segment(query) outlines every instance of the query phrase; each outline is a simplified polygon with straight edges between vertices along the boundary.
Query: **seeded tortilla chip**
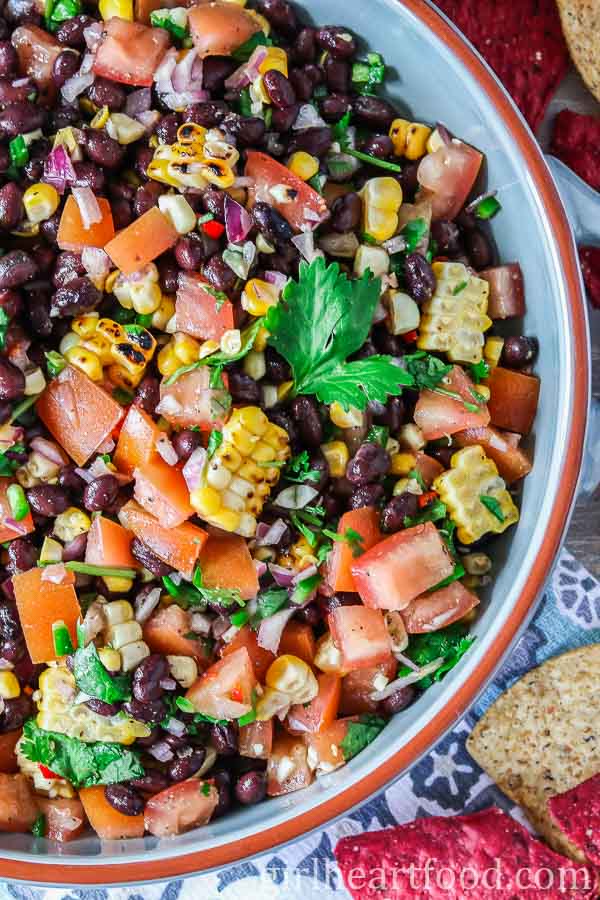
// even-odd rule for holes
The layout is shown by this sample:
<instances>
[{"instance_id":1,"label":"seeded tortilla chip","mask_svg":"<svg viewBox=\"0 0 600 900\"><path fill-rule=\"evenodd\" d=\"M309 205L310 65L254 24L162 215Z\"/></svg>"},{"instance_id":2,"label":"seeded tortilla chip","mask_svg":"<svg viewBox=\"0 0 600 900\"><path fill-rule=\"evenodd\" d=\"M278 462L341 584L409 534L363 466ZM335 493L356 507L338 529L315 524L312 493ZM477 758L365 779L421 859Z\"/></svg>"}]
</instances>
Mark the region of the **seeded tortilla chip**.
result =
<instances>
[{"instance_id":1,"label":"seeded tortilla chip","mask_svg":"<svg viewBox=\"0 0 600 900\"><path fill-rule=\"evenodd\" d=\"M581 849L588 860L600 868L600 773L591 778L567 792L551 797L548 802L549 813L556 824L562 830L572 843Z\"/></svg>"},{"instance_id":2,"label":"seeded tortilla chip","mask_svg":"<svg viewBox=\"0 0 600 900\"><path fill-rule=\"evenodd\" d=\"M600 309L600 247L588 246L579 247L579 257L584 281L590 303L595 309Z\"/></svg>"},{"instance_id":3,"label":"seeded tortilla chip","mask_svg":"<svg viewBox=\"0 0 600 900\"><path fill-rule=\"evenodd\" d=\"M472 756L505 793L523 808L538 833L545 837L554 849L578 861L585 860L584 854L554 823L548 811L547 802L549 798L571 789L600 771L600 643L579 648L552 659L528 673L500 697L481 719L468 739L467 747Z\"/></svg>"},{"instance_id":4,"label":"seeded tortilla chip","mask_svg":"<svg viewBox=\"0 0 600 900\"><path fill-rule=\"evenodd\" d=\"M563 30L571 56L589 90L600 100L600 6L596 0L556 0L559 11Z\"/></svg>"},{"instance_id":5,"label":"seeded tortilla chip","mask_svg":"<svg viewBox=\"0 0 600 900\"><path fill-rule=\"evenodd\" d=\"M337 845L335 855L347 888L355 900L460 900L515 900L520 897L529 900L590 900L598 894L598 875L591 867L578 865L555 853L531 835L524 827L496 807L481 812L463 816L426 818L393 828L342 838Z\"/></svg>"},{"instance_id":6,"label":"seeded tortilla chip","mask_svg":"<svg viewBox=\"0 0 600 900\"><path fill-rule=\"evenodd\" d=\"M600 190L600 119L587 115L577 113L567 109L562 109L554 119L550 151L560 159L595 190Z\"/></svg>"},{"instance_id":7,"label":"seeded tortilla chip","mask_svg":"<svg viewBox=\"0 0 600 900\"><path fill-rule=\"evenodd\" d=\"M469 39L494 70L534 131L543 119L547 106L566 72L569 64L568 50L561 29L560 20L554 0L442 0L436 0L437 5Z\"/></svg>"}]
</instances>

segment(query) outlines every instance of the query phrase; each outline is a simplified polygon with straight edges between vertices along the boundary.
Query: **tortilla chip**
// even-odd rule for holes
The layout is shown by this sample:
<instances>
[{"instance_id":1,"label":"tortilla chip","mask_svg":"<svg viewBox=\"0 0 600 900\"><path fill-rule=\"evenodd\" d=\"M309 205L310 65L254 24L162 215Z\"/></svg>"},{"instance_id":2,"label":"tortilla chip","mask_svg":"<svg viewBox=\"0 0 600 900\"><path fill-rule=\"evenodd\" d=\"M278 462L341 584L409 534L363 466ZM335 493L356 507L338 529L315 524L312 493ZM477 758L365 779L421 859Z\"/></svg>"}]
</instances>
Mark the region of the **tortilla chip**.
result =
<instances>
[{"instance_id":1,"label":"tortilla chip","mask_svg":"<svg viewBox=\"0 0 600 900\"><path fill-rule=\"evenodd\" d=\"M560 159L595 190L600 190L600 119L587 115L577 113L563 108L554 120L550 151Z\"/></svg>"},{"instance_id":2,"label":"tortilla chip","mask_svg":"<svg viewBox=\"0 0 600 900\"><path fill-rule=\"evenodd\" d=\"M596 98L600 101L600 6L596 0L557 0L563 30L571 56L585 83Z\"/></svg>"},{"instance_id":3,"label":"tortilla chip","mask_svg":"<svg viewBox=\"0 0 600 900\"><path fill-rule=\"evenodd\" d=\"M600 309L600 247L590 246L583 246L578 248L582 273L589 300L592 306L597 309Z\"/></svg>"},{"instance_id":4,"label":"tortilla chip","mask_svg":"<svg viewBox=\"0 0 600 900\"><path fill-rule=\"evenodd\" d=\"M548 798L569 790L600 771L600 643L579 648L552 659L528 673L500 697L479 722L467 741L467 748L476 761L511 799L522 806L536 830L558 851L577 861L584 861L584 854L553 822L547 808Z\"/></svg>"},{"instance_id":5,"label":"tortilla chip","mask_svg":"<svg viewBox=\"0 0 600 900\"><path fill-rule=\"evenodd\" d=\"M496 807L473 814L460 816L426 818L393 828L342 838L336 846L335 855L345 883L355 900L450 900L514 900L525 897L529 900L583 900L597 896L599 875L590 867L577 865L556 854L535 838L520 824Z\"/></svg>"},{"instance_id":6,"label":"tortilla chip","mask_svg":"<svg viewBox=\"0 0 600 900\"><path fill-rule=\"evenodd\" d=\"M573 844L580 848L591 863L600 867L600 773L569 791L550 798L548 805L549 812L552 818Z\"/></svg>"}]
</instances>

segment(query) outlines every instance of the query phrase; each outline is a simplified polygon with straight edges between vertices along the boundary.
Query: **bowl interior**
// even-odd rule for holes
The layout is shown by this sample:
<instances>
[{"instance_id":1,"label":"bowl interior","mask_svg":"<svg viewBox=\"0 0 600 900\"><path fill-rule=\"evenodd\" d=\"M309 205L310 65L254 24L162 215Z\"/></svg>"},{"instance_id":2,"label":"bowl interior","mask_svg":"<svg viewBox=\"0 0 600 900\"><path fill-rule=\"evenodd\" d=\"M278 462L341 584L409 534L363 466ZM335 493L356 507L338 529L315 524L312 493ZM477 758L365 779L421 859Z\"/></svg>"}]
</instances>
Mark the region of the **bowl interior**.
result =
<instances>
[{"instance_id":1,"label":"bowl interior","mask_svg":"<svg viewBox=\"0 0 600 900\"><path fill-rule=\"evenodd\" d=\"M535 452L534 470L524 484L521 522L506 538L494 544L495 581L483 599L482 612L474 628L478 640L459 666L408 710L390 722L380 737L364 752L339 771L320 779L310 789L236 812L215 823L170 841L152 838L102 844L90 836L62 846L27 835L0 835L0 857L42 864L30 877L44 881L44 866L53 863L81 866L96 862L106 864L144 862L200 851L259 833L315 807L362 780L421 730L443 708L490 649L519 597L543 541L548 519L559 489L569 431L575 372L569 302L562 274L557 243L532 178L506 126L483 91L452 52L416 18L410 10L395 0L370 0L364 3L341 0L303 0L303 8L316 24L346 24L371 49L381 52L393 71L387 82L389 94L418 121L444 123L452 132L486 153L486 184L498 189L503 211L493 220L493 231L502 261L520 260L524 273L527 303L525 333L540 337L540 356L535 368L543 382L534 433L527 441ZM131 869L131 881L147 878L142 866Z\"/></svg>"}]
</instances>

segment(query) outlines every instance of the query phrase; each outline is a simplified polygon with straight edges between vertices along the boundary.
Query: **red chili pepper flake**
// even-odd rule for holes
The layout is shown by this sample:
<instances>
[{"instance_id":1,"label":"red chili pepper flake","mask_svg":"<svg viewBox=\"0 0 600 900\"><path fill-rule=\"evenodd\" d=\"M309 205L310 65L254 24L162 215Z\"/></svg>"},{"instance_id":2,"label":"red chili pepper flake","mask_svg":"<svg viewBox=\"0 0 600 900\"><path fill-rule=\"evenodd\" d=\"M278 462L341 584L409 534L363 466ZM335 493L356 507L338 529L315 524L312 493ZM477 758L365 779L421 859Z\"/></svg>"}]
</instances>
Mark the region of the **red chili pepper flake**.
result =
<instances>
[{"instance_id":1,"label":"red chili pepper flake","mask_svg":"<svg viewBox=\"0 0 600 900\"><path fill-rule=\"evenodd\" d=\"M201 227L205 234L211 238L215 239L219 239L223 234L225 230L225 226L219 222L215 220L211 220L203 223Z\"/></svg>"},{"instance_id":2,"label":"red chili pepper flake","mask_svg":"<svg viewBox=\"0 0 600 900\"><path fill-rule=\"evenodd\" d=\"M408 344L415 342L417 340L418 334L416 330L414 330L409 332L402 335L403 341Z\"/></svg>"},{"instance_id":3,"label":"red chili pepper flake","mask_svg":"<svg viewBox=\"0 0 600 900\"><path fill-rule=\"evenodd\" d=\"M241 703L243 702L243 695L241 687L235 687L231 692L230 696L233 701Z\"/></svg>"},{"instance_id":4,"label":"red chili pepper flake","mask_svg":"<svg viewBox=\"0 0 600 900\"><path fill-rule=\"evenodd\" d=\"M418 504L421 509L429 505L437 496L437 491L429 491L419 496L418 500Z\"/></svg>"},{"instance_id":5,"label":"red chili pepper flake","mask_svg":"<svg viewBox=\"0 0 600 900\"><path fill-rule=\"evenodd\" d=\"M60 778L61 776L55 773L43 764L39 764L39 769L44 778L53 779Z\"/></svg>"}]
</instances>

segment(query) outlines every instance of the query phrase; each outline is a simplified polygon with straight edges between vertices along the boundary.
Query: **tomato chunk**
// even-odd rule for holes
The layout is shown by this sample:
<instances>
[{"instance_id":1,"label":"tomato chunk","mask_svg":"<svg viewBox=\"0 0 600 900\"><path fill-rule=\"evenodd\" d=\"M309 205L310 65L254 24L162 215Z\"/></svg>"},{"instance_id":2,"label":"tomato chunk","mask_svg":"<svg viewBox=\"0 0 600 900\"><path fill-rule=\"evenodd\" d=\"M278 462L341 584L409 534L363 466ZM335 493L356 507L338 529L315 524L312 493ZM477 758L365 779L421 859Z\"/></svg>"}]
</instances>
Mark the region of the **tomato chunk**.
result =
<instances>
[{"instance_id":1,"label":"tomato chunk","mask_svg":"<svg viewBox=\"0 0 600 900\"><path fill-rule=\"evenodd\" d=\"M199 559L204 585L210 588L238 589L243 600L251 599L257 595L259 586L257 572L246 541L243 537L233 534L215 533L210 535L206 543L201 550Z\"/></svg>"},{"instance_id":2,"label":"tomato chunk","mask_svg":"<svg viewBox=\"0 0 600 900\"><path fill-rule=\"evenodd\" d=\"M452 574L454 565L439 532L430 521L401 531L380 542L355 562L352 569L359 593L366 606L383 609L403 609L416 597Z\"/></svg>"},{"instance_id":3,"label":"tomato chunk","mask_svg":"<svg viewBox=\"0 0 600 900\"><path fill-rule=\"evenodd\" d=\"M52 624L56 621L62 621L66 624L74 646L77 646L76 623L81 614L78 599L73 585L75 578L68 572L69 581L59 584L42 579L44 568L33 568L26 572L15 575L12 580L19 616L28 650L33 663L49 662L57 659L53 641Z\"/></svg>"},{"instance_id":4,"label":"tomato chunk","mask_svg":"<svg viewBox=\"0 0 600 900\"><path fill-rule=\"evenodd\" d=\"M353 592L357 590L352 573L352 566L356 559L354 553L360 554L360 550L367 551L382 539L379 524L379 512L373 507L363 507L358 509L348 511L342 515L337 529L340 536L345 534L350 528L363 538L360 542L335 541L324 568L325 580L334 592Z\"/></svg>"},{"instance_id":5,"label":"tomato chunk","mask_svg":"<svg viewBox=\"0 0 600 900\"><path fill-rule=\"evenodd\" d=\"M230 2L214 2L209 4L204 3L193 6L188 15L188 21L193 42L200 56L217 55L230 55L232 51L243 44L255 33L261 30L259 22L248 14L241 6Z\"/></svg>"},{"instance_id":6,"label":"tomato chunk","mask_svg":"<svg viewBox=\"0 0 600 900\"><path fill-rule=\"evenodd\" d=\"M309 665L313 665L316 648L316 643L313 630L310 625L292 620L284 628L280 641L277 654L279 656L288 654L300 658Z\"/></svg>"},{"instance_id":7,"label":"tomato chunk","mask_svg":"<svg viewBox=\"0 0 600 900\"><path fill-rule=\"evenodd\" d=\"M522 317L525 313L525 297L522 271L519 263L511 263L489 268L478 272L478 276L486 280L490 286L487 313L490 318L501 320L516 317Z\"/></svg>"},{"instance_id":8,"label":"tomato chunk","mask_svg":"<svg viewBox=\"0 0 600 900\"><path fill-rule=\"evenodd\" d=\"M265 202L274 207L288 222L291 226L299 231L307 228L312 230L327 218L329 214L324 198L307 184L291 172L288 168L264 153L256 151L247 151L245 175L255 180L253 184L248 190L250 206L257 202ZM270 190L277 185L283 185L295 192L293 202L283 202L276 200ZM316 216L314 220L306 215L307 210Z\"/></svg>"},{"instance_id":9,"label":"tomato chunk","mask_svg":"<svg viewBox=\"0 0 600 900\"><path fill-rule=\"evenodd\" d=\"M191 829L207 823L211 818L218 803L219 795L216 787L208 782L195 779L191 779L174 785L148 799L143 817L146 830L157 837L169 837L181 834Z\"/></svg>"},{"instance_id":10,"label":"tomato chunk","mask_svg":"<svg viewBox=\"0 0 600 900\"><path fill-rule=\"evenodd\" d=\"M53 436L79 466L83 466L94 452L110 435L121 419L123 414L122 407L105 391L78 369L68 365L59 375L50 382L37 401L36 407L38 415Z\"/></svg>"},{"instance_id":11,"label":"tomato chunk","mask_svg":"<svg viewBox=\"0 0 600 900\"><path fill-rule=\"evenodd\" d=\"M30 511L17 524L13 518L7 495L8 488L12 482L12 478L2 477L0 480L0 542L6 542L33 532L35 528Z\"/></svg>"},{"instance_id":12,"label":"tomato chunk","mask_svg":"<svg viewBox=\"0 0 600 900\"><path fill-rule=\"evenodd\" d=\"M256 721L247 725L241 726L239 729L238 750L241 756L258 759L268 759L271 753L273 738L273 720L266 721Z\"/></svg>"},{"instance_id":13,"label":"tomato chunk","mask_svg":"<svg viewBox=\"0 0 600 900\"><path fill-rule=\"evenodd\" d=\"M93 520L88 536L85 559L86 563L104 566L112 566L122 568L137 569L141 566L131 553L131 543L132 537L131 532L117 523L103 516L99 516Z\"/></svg>"},{"instance_id":14,"label":"tomato chunk","mask_svg":"<svg viewBox=\"0 0 600 900\"><path fill-rule=\"evenodd\" d=\"M113 81L131 85L151 86L154 73L170 44L169 34L165 29L149 27L138 22L130 22L118 17L111 17L104 25L105 35L96 53L93 70L96 74Z\"/></svg>"},{"instance_id":15,"label":"tomato chunk","mask_svg":"<svg viewBox=\"0 0 600 900\"><path fill-rule=\"evenodd\" d=\"M80 253L85 247L102 248L114 237L115 232L111 208L109 201L101 197L96 197L102 216L101 220L85 228L77 202L70 193L65 203L61 216L57 238L57 242L60 249L67 250Z\"/></svg>"},{"instance_id":16,"label":"tomato chunk","mask_svg":"<svg viewBox=\"0 0 600 900\"><path fill-rule=\"evenodd\" d=\"M313 775L308 765L307 758L307 747L302 738L279 732L275 737L267 767L267 796L280 796L307 787L313 779Z\"/></svg>"},{"instance_id":17,"label":"tomato chunk","mask_svg":"<svg viewBox=\"0 0 600 900\"><path fill-rule=\"evenodd\" d=\"M401 613L408 634L431 632L446 627L464 616L480 602L476 594L467 589L460 581L455 581L449 585L434 592L417 597Z\"/></svg>"},{"instance_id":18,"label":"tomato chunk","mask_svg":"<svg viewBox=\"0 0 600 900\"><path fill-rule=\"evenodd\" d=\"M486 427L467 429L454 435L454 441L459 447L463 447L477 444L482 447L486 455L496 463L500 476L510 485L527 475L532 470L532 464L527 454L514 443L514 434L500 431L494 427ZM520 439L519 435L515 436Z\"/></svg>"},{"instance_id":19,"label":"tomato chunk","mask_svg":"<svg viewBox=\"0 0 600 900\"><path fill-rule=\"evenodd\" d=\"M186 333L196 338L219 342L224 334L234 326L233 304L227 299L223 301L215 297L214 291L207 282L195 273L179 273L179 285L176 296L176 325L177 331Z\"/></svg>"},{"instance_id":20,"label":"tomato chunk","mask_svg":"<svg viewBox=\"0 0 600 900\"><path fill-rule=\"evenodd\" d=\"M491 392L488 406L491 417L492 424L500 428L521 434L525 434L530 431L537 411L540 387L540 382L537 377L501 367L495 367L486 382Z\"/></svg>"},{"instance_id":21,"label":"tomato chunk","mask_svg":"<svg viewBox=\"0 0 600 900\"><path fill-rule=\"evenodd\" d=\"M341 680L338 675L327 673L323 673L317 676L319 688L317 696L308 704L296 704L291 707L286 719L286 726L291 733L298 734L318 732L328 728L336 718L340 702L341 690Z\"/></svg>"},{"instance_id":22,"label":"tomato chunk","mask_svg":"<svg viewBox=\"0 0 600 900\"><path fill-rule=\"evenodd\" d=\"M244 646L212 665L190 688L186 695L198 712L219 719L238 719L252 710L252 692L256 684L252 663L248 652Z\"/></svg>"},{"instance_id":23,"label":"tomato chunk","mask_svg":"<svg viewBox=\"0 0 600 900\"><path fill-rule=\"evenodd\" d=\"M419 165L417 175L419 183L426 192L425 196L432 200L432 219L454 219L463 206L475 182L483 160L483 154L461 141L453 140L450 144L446 144L437 150L424 156ZM418 199L424 199L420 194Z\"/></svg>"},{"instance_id":24,"label":"tomato chunk","mask_svg":"<svg viewBox=\"0 0 600 900\"><path fill-rule=\"evenodd\" d=\"M387 660L374 667L362 669L350 672L342 678L340 704L340 714L346 716L367 713L375 713L379 705L378 701L373 700L371 696L374 692L381 688L380 682L384 676L389 682L395 678L399 664L391 652Z\"/></svg>"},{"instance_id":25,"label":"tomato chunk","mask_svg":"<svg viewBox=\"0 0 600 900\"><path fill-rule=\"evenodd\" d=\"M0 735L0 773L13 773L18 771L18 767L15 750L16 745L22 734L22 729L20 728L15 730L4 733Z\"/></svg>"},{"instance_id":26,"label":"tomato chunk","mask_svg":"<svg viewBox=\"0 0 600 900\"><path fill-rule=\"evenodd\" d=\"M391 652L391 639L384 620L383 614L380 609L367 608L361 605L336 607L328 616L329 627L335 644L341 653L343 667L348 670L372 667L388 659Z\"/></svg>"},{"instance_id":27,"label":"tomato chunk","mask_svg":"<svg viewBox=\"0 0 600 900\"><path fill-rule=\"evenodd\" d=\"M129 816L117 811L106 799L104 786L94 786L80 789L79 796L90 824L99 837L104 840L116 840L128 838L141 838L144 833L144 815Z\"/></svg>"},{"instance_id":28,"label":"tomato chunk","mask_svg":"<svg viewBox=\"0 0 600 900\"><path fill-rule=\"evenodd\" d=\"M241 648L245 648L248 653L257 681L264 683L267 670L274 660L276 655L271 652L259 646L257 640L257 633L249 626L247 625L242 627L232 640L228 643L224 644L220 652L223 658L235 652Z\"/></svg>"},{"instance_id":29,"label":"tomato chunk","mask_svg":"<svg viewBox=\"0 0 600 900\"><path fill-rule=\"evenodd\" d=\"M38 817L39 811L30 782L23 774L10 774L0 773L0 832L27 833Z\"/></svg>"},{"instance_id":30,"label":"tomato chunk","mask_svg":"<svg viewBox=\"0 0 600 900\"><path fill-rule=\"evenodd\" d=\"M22 25L13 31L11 41L17 52L19 63L19 71L21 75L28 76L34 80L41 93L41 99L50 100L55 97L56 89L52 75L53 64L64 48L54 37L36 25Z\"/></svg>"},{"instance_id":31,"label":"tomato chunk","mask_svg":"<svg viewBox=\"0 0 600 900\"><path fill-rule=\"evenodd\" d=\"M160 609L143 627L143 638L153 652L165 655L177 655L194 657L200 668L207 668L209 657L206 647L202 641L187 636L191 631L191 613L174 604L165 608Z\"/></svg>"},{"instance_id":32,"label":"tomato chunk","mask_svg":"<svg viewBox=\"0 0 600 900\"><path fill-rule=\"evenodd\" d=\"M152 418L142 409L136 405L131 405L120 431L117 446L113 458L114 465L122 472L129 475L133 474L133 470L157 458L156 441L161 437L162 433Z\"/></svg>"},{"instance_id":33,"label":"tomato chunk","mask_svg":"<svg viewBox=\"0 0 600 900\"><path fill-rule=\"evenodd\" d=\"M158 458L134 470L135 485L134 496L138 503L159 521L162 526L166 528L176 527L193 515L194 511L189 501L189 492L181 470L167 464L164 460Z\"/></svg>"},{"instance_id":34,"label":"tomato chunk","mask_svg":"<svg viewBox=\"0 0 600 900\"><path fill-rule=\"evenodd\" d=\"M153 207L136 219L105 245L104 249L114 263L125 275L129 275L144 268L148 264L175 244L178 238L178 234L168 218L157 207ZM109 23L115 21L111 19Z\"/></svg>"},{"instance_id":35,"label":"tomato chunk","mask_svg":"<svg viewBox=\"0 0 600 900\"><path fill-rule=\"evenodd\" d=\"M69 799L63 798L50 798L39 796L35 798L41 812L45 817L45 836L50 840L55 840L62 843L70 842L80 836L86 824L86 815L81 802L78 798Z\"/></svg>"},{"instance_id":36,"label":"tomato chunk","mask_svg":"<svg viewBox=\"0 0 600 900\"><path fill-rule=\"evenodd\" d=\"M311 769L323 774L334 770L345 764L346 760L343 753L342 746L347 734L349 724L358 721L357 715L351 717L336 719L329 727L318 733L308 733L304 736L307 746L307 757Z\"/></svg>"},{"instance_id":37,"label":"tomato chunk","mask_svg":"<svg viewBox=\"0 0 600 900\"><path fill-rule=\"evenodd\" d=\"M460 400L429 390L421 391L415 408L414 419L421 430L426 441L435 440L446 435L450 435L468 428L484 426L490 422L490 414L486 405L482 404L476 412L466 406L466 402L472 407L475 402L473 392L474 386L460 366L454 366L448 376L440 385L443 390L460 395Z\"/></svg>"},{"instance_id":38,"label":"tomato chunk","mask_svg":"<svg viewBox=\"0 0 600 900\"><path fill-rule=\"evenodd\" d=\"M121 524L147 545L156 556L182 574L186 579L191 580L202 548L208 537L207 533L201 528L186 521L175 528L164 528L157 519L132 500L123 506L119 512Z\"/></svg>"},{"instance_id":39,"label":"tomato chunk","mask_svg":"<svg viewBox=\"0 0 600 900\"><path fill-rule=\"evenodd\" d=\"M419 473L425 484L429 488L437 476L443 472L444 468L438 460L418 450L414 468Z\"/></svg>"},{"instance_id":40,"label":"tomato chunk","mask_svg":"<svg viewBox=\"0 0 600 900\"><path fill-rule=\"evenodd\" d=\"M184 428L197 426L204 431L210 431L214 428L218 430L225 420L218 415L218 410L226 408L226 397L223 391L210 388L210 370L206 365L183 374L172 384L161 383L160 390L161 401L157 410L168 422L175 426ZM223 380L227 385L227 376L223 375Z\"/></svg>"}]
</instances>

